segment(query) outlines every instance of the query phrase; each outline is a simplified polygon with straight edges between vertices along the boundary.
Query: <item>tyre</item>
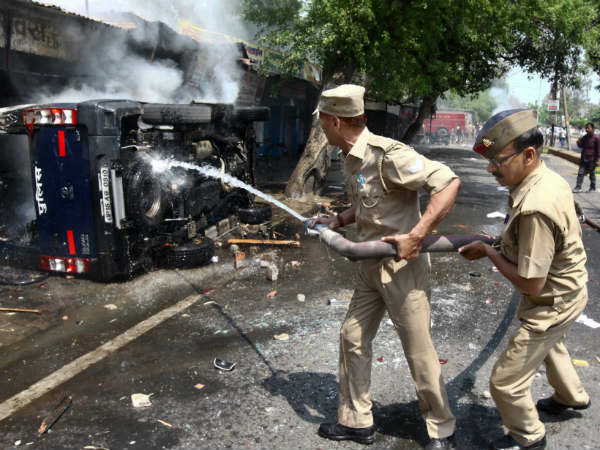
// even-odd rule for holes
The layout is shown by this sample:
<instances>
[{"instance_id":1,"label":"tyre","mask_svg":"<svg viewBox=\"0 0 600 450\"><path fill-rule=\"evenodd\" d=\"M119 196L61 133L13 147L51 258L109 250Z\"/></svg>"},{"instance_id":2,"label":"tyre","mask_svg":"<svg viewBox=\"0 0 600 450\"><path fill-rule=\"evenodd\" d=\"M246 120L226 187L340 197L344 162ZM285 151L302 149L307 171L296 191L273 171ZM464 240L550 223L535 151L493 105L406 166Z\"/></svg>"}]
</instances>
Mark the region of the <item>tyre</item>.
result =
<instances>
[{"instance_id":1,"label":"tyre","mask_svg":"<svg viewBox=\"0 0 600 450\"><path fill-rule=\"evenodd\" d=\"M213 110L211 106L198 104L194 105L160 104L144 104L141 116L143 121L150 124L162 124L169 125L188 124L211 123L213 120Z\"/></svg>"},{"instance_id":2,"label":"tyre","mask_svg":"<svg viewBox=\"0 0 600 450\"><path fill-rule=\"evenodd\" d=\"M270 118L270 107L237 107L234 112L234 119L245 122L264 121L268 121Z\"/></svg>"},{"instance_id":3,"label":"tyre","mask_svg":"<svg viewBox=\"0 0 600 450\"><path fill-rule=\"evenodd\" d=\"M190 268L208 264L213 256L214 256L215 250L214 242L207 238L204 239L174 247L168 247L164 255L164 263L167 267L176 268Z\"/></svg>"},{"instance_id":4,"label":"tyre","mask_svg":"<svg viewBox=\"0 0 600 450\"><path fill-rule=\"evenodd\" d=\"M245 208L240 208L236 211L239 219L242 223L251 224L258 224L263 223L271 219L272 215L272 209L271 205L255 203L249 207Z\"/></svg>"},{"instance_id":5,"label":"tyre","mask_svg":"<svg viewBox=\"0 0 600 450\"><path fill-rule=\"evenodd\" d=\"M152 175L152 169L145 164L141 163L134 166L129 172L127 177L126 200L127 215L139 226L146 230L154 228L161 224L169 207L167 196L156 176Z\"/></svg>"}]
</instances>

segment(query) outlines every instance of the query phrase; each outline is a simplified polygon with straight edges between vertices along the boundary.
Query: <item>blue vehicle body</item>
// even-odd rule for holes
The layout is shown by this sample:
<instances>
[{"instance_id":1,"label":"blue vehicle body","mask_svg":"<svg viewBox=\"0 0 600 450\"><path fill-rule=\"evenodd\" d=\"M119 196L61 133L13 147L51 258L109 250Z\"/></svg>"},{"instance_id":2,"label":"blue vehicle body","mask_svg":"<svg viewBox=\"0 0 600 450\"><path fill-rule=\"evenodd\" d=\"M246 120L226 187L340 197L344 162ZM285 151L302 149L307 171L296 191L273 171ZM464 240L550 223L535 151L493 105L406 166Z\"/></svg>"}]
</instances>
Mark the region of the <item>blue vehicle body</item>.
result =
<instances>
[{"instance_id":1,"label":"blue vehicle body","mask_svg":"<svg viewBox=\"0 0 600 450\"><path fill-rule=\"evenodd\" d=\"M32 185L35 206L34 237L27 245L5 242L0 247L0 256L19 266L83 275L98 280L109 280L130 275L139 267L165 258L164 251L173 252L185 247L182 258L188 258L195 251L203 252L202 262L208 253L205 248L192 249L189 244L203 239L204 231L235 214L237 208L250 206L252 200L245 191L229 188L218 181L181 170L176 174L179 185L161 182L153 173L147 160L151 155L218 167L245 181L249 181L250 156L246 144L252 145L250 121L268 119L266 108L246 108L238 111L231 105L206 104L190 105L156 105L124 100L100 100L73 104L58 104L29 107L23 110L21 129L29 132ZM73 113L73 123L46 123L59 116L62 111ZM50 119L31 120L50 112Z\"/></svg>"}]
</instances>

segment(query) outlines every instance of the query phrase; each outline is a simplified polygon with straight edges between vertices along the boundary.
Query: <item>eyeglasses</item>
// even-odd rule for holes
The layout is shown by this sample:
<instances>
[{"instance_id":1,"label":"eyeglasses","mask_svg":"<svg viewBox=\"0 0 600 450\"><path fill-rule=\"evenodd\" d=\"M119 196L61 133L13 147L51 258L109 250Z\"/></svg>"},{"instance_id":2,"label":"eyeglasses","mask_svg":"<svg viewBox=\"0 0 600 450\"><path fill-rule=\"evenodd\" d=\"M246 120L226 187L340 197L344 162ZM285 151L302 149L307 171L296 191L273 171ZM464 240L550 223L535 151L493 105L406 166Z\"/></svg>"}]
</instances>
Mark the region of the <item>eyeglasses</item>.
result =
<instances>
[{"instance_id":1,"label":"eyeglasses","mask_svg":"<svg viewBox=\"0 0 600 450\"><path fill-rule=\"evenodd\" d=\"M499 159L494 158L490 158L489 161L491 163L496 167L500 169L501 165L514 156L518 154L522 153L523 150L519 150L521 151L516 151L511 154L508 155Z\"/></svg>"}]
</instances>

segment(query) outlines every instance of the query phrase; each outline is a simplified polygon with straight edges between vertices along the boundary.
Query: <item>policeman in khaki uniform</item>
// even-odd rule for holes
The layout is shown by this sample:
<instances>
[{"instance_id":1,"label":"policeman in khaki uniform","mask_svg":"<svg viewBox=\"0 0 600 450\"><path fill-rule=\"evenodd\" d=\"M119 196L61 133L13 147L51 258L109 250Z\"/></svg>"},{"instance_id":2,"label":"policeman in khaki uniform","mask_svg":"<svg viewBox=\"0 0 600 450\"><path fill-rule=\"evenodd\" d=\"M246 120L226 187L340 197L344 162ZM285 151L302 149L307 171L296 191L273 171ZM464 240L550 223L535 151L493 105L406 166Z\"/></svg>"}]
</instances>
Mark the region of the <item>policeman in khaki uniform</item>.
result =
<instances>
[{"instance_id":1,"label":"policeman in khaki uniform","mask_svg":"<svg viewBox=\"0 0 600 450\"><path fill-rule=\"evenodd\" d=\"M354 85L343 85L323 92L318 109L322 126L330 144L340 147L345 157L346 188L353 206L335 217L315 219L335 229L356 222L360 241L383 239L395 243L398 257L363 261L359 264L355 290L340 335L338 423L322 423L318 433L323 437L336 440L351 440L365 444L373 444L375 430L371 409L370 390L372 353L372 342L386 310L399 335L415 383L420 406L430 438L427 449L451 449L456 421L450 410L439 361L430 336L430 314L429 295L430 257L419 253L423 239L445 216L455 201L460 185L457 176L443 164L429 160L405 144L370 133L365 124L363 95L365 88ZM418 192L422 188L432 196L422 217L419 209Z\"/></svg>"},{"instance_id":2,"label":"policeman in khaki uniform","mask_svg":"<svg viewBox=\"0 0 600 450\"><path fill-rule=\"evenodd\" d=\"M581 230L574 207L574 200L569 186L563 178L546 167L540 157L544 136L536 129L537 117L535 110L506 110L489 119L476 138L474 150L490 161L487 169L500 184L509 188L509 208L501 238L500 252L481 242L474 242L458 249L467 259L478 259L487 256L522 294L518 315L520 327L509 343L508 349L501 355L494 367L490 382L491 392L509 434L490 444L491 449L513 450L524 449L543 449L546 445L545 430L531 397L530 386L540 364L545 362L548 381L555 391L552 397L538 401L536 408L550 414L560 414L568 409L585 409L590 405L590 400L575 370L563 341L566 332L583 310L587 301L587 273L585 268L586 256L581 239Z\"/></svg>"}]
</instances>

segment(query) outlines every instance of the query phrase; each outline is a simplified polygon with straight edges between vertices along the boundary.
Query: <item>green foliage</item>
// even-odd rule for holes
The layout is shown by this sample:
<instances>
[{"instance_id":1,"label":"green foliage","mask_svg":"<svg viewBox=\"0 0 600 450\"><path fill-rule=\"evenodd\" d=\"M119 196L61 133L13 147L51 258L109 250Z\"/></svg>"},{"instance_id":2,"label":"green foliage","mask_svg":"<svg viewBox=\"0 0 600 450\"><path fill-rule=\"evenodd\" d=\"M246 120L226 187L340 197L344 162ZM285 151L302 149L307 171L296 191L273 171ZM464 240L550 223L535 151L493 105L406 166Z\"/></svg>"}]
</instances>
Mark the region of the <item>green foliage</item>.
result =
<instances>
[{"instance_id":1,"label":"green foliage","mask_svg":"<svg viewBox=\"0 0 600 450\"><path fill-rule=\"evenodd\" d=\"M588 34L592 26L593 21L596 16L596 10L593 0L538 0L527 2L527 17L522 17L518 24L521 33L515 47L512 61L518 64L530 73L536 73L552 82L556 87L579 87L582 73L583 47L588 41Z\"/></svg>"},{"instance_id":2,"label":"green foliage","mask_svg":"<svg viewBox=\"0 0 600 450\"><path fill-rule=\"evenodd\" d=\"M591 58L596 57L600 68L600 40L592 41L588 34L598 37L592 22L596 16L595 0L536 0L520 1L469 0L244 0L246 18L260 26L263 45L282 50L285 70L297 69L306 58L323 66L325 82L337 73L343 74L342 81L349 81L356 72L367 76L370 97L379 101L400 100L411 98L434 99L450 90L459 97L466 97L488 89L492 82L501 78L511 66L520 65L529 73L537 73L561 86L577 87L581 73L582 45L588 45ZM488 114L482 98L481 118Z\"/></svg>"}]
</instances>

